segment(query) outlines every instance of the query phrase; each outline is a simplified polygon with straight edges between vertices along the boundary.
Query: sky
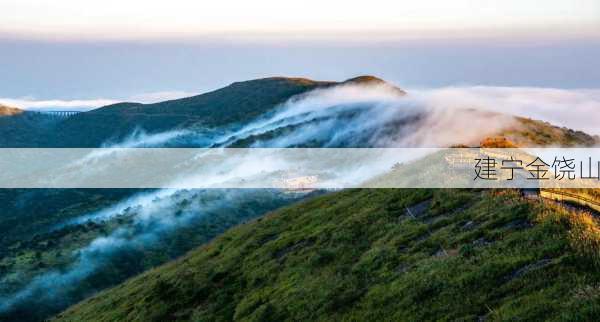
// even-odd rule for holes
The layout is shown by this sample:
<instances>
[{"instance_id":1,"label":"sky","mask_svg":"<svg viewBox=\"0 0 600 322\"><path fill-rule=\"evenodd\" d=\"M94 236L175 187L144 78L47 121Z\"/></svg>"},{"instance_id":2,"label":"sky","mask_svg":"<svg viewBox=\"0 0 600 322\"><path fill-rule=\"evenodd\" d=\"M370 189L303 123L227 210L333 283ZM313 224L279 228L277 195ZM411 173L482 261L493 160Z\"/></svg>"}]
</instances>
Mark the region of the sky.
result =
<instances>
[{"instance_id":1,"label":"sky","mask_svg":"<svg viewBox=\"0 0 600 322\"><path fill-rule=\"evenodd\" d=\"M190 37L194 35L216 35L228 33L240 36L254 33L287 34L302 32L315 34L352 33L366 31L380 36L392 33L405 35L419 31L425 31L434 35L451 30L466 35L475 35L492 29L497 32L520 31L554 31L558 28L568 28L572 32L592 33L599 23L600 3L595 0L545 0L541 6L539 0L457 0L449 1L427 0L372 0L368 1L338 0L321 1L317 0L290 1L270 0L238 1L229 0L211 1L177 0L167 1L145 0L63 0L59 1L43 0L3 0L0 4L0 12L4 12L0 28L5 33L54 37L142 38L167 37Z\"/></svg>"},{"instance_id":2,"label":"sky","mask_svg":"<svg viewBox=\"0 0 600 322\"><path fill-rule=\"evenodd\" d=\"M293 1L258 0L252 1L219 1L85 0L1 0L0 5L0 72L0 103L12 103L29 109L59 104L75 108L79 105L96 105L123 100L149 102L195 94L218 88L235 81L272 76L297 76L323 80L341 80L363 74L376 75L405 88L428 88L448 86L514 86L568 88L600 88L600 0L561 1L515 0L392 1L378 0L363 1L315 0Z\"/></svg>"}]
</instances>

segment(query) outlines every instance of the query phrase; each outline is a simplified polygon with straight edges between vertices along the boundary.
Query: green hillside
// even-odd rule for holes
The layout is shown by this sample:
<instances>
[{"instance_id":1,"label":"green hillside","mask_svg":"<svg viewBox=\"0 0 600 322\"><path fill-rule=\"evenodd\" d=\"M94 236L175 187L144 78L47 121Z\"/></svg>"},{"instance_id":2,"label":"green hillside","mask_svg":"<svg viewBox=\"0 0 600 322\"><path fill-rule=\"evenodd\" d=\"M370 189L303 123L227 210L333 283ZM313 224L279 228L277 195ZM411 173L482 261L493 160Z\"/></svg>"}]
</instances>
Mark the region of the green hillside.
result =
<instances>
[{"instance_id":1,"label":"green hillside","mask_svg":"<svg viewBox=\"0 0 600 322\"><path fill-rule=\"evenodd\" d=\"M380 320L403 321L442 320L592 320L600 314L599 230L595 219L575 209L566 209L551 203L525 199L515 191L399 190L347 190L315 198L277 211L265 217L232 229L208 244L171 263L145 273L79 304L56 317L57 321L213 321L234 320L257 321L307 320Z\"/></svg>"},{"instance_id":2,"label":"green hillside","mask_svg":"<svg viewBox=\"0 0 600 322\"><path fill-rule=\"evenodd\" d=\"M57 124L59 120L50 116L39 113L24 111L23 112L9 115L0 116L0 147L38 147L51 146L50 135Z\"/></svg>"},{"instance_id":3,"label":"green hillside","mask_svg":"<svg viewBox=\"0 0 600 322\"><path fill-rule=\"evenodd\" d=\"M154 133L183 128L204 127L214 127L249 121L253 118L271 110L291 97L319 87L330 86L338 83L330 82L321 82L298 78L274 77L233 83L226 87L207 93L191 97L152 104L128 103L120 103L81 113L63 120L49 117L35 113L25 113L8 117L0 117L0 147L98 147L109 141L121 141L136 130L142 130L149 133Z\"/></svg>"},{"instance_id":4,"label":"green hillside","mask_svg":"<svg viewBox=\"0 0 600 322\"><path fill-rule=\"evenodd\" d=\"M55 140L65 146L85 146L94 147L100 145L109 139L116 140L122 139L137 129L142 129L150 133L162 132L179 128L208 127L214 127L233 124L239 122L246 122L258 116L271 110L276 106L293 96L323 86L329 86L336 83L330 82L319 82L306 79L274 77L234 83L226 87L207 93L191 97L152 104L128 103L121 103L108 106L85 113L81 113L62 123L57 129L58 136ZM80 133L89 133L81 137Z\"/></svg>"},{"instance_id":5,"label":"green hillside","mask_svg":"<svg viewBox=\"0 0 600 322\"><path fill-rule=\"evenodd\" d=\"M380 79L372 76L360 76L341 82L317 81L301 78L274 77L238 82L214 91L195 96L151 104L131 103L118 103L75 115L63 120L49 117L35 113L23 113L27 117L0 118L0 147L98 147L108 141L117 142L127 137L137 130L141 130L147 133L155 133L180 129L210 129L220 127L229 127L242 124L271 111L278 105L297 95L319 88L324 88L342 84L372 84L388 86L401 94L405 93ZM0 107L0 116L4 112Z\"/></svg>"},{"instance_id":6,"label":"green hillside","mask_svg":"<svg viewBox=\"0 0 600 322\"><path fill-rule=\"evenodd\" d=\"M112 210L111 206L126 203L138 196L150 196L155 190L131 189L0 189L0 232L6 232L0 235L0 321L41 321L53 315L99 291L118 284L135 275L174 259L203 244L235 225L306 197L299 194L288 194L266 189L256 190L185 190L174 192L165 198L154 197L155 212L143 211L142 207L132 202L124 211ZM6 308L2 306L18 296L11 296L26 288L30 293ZM114 246L94 248L94 242L105 240L122 241ZM94 268L79 278L72 278L74 272L82 271L85 266ZM39 278L54 279L50 288L40 285ZM110 217L92 219L90 216L101 214L102 210ZM85 256L91 252L93 257ZM167 204L161 207L159 203Z\"/></svg>"}]
</instances>

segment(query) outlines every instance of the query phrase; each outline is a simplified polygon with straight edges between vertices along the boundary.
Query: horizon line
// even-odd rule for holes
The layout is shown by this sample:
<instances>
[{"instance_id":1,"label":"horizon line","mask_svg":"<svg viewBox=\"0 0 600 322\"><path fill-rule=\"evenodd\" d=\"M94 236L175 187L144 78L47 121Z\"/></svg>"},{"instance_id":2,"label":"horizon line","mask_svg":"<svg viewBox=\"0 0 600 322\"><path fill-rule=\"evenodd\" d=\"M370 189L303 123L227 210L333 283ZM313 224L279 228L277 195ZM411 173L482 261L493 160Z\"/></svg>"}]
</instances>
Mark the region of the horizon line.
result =
<instances>
[{"instance_id":1,"label":"horizon line","mask_svg":"<svg viewBox=\"0 0 600 322\"><path fill-rule=\"evenodd\" d=\"M421 42L425 43L453 41L468 42L503 41L508 44L524 44L586 40L600 40L600 30L596 23L576 28L567 29L559 26L534 28L518 28L502 29L498 28L462 29L461 28L396 30L392 29L384 30L369 29L312 30L256 31L233 30L229 31L208 31L172 32L168 31L152 32L133 32L121 34L95 31L79 32L61 32L41 30L15 30L9 31L0 29L0 41L48 42L53 43L87 43L91 42L110 43L194 43L199 41L213 43L232 42L232 44L259 44L282 45L307 44L369 44L401 42Z\"/></svg>"}]
</instances>

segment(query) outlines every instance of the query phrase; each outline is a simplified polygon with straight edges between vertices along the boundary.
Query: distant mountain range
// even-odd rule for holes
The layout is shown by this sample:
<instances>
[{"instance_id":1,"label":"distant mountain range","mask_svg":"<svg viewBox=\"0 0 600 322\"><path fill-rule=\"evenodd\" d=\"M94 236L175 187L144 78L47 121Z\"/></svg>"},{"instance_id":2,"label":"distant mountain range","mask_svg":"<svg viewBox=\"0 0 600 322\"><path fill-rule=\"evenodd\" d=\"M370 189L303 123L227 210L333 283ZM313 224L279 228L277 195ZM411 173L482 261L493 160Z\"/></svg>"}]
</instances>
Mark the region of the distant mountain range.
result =
<instances>
[{"instance_id":1,"label":"distant mountain range","mask_svg":"<svg viewBox=\"0 0 600 322\"><path fill-rule=\"evenodd\" d=\"M301 78L274 77L233 83L226 87L201 95L151 104L131 103L119 103L80 113L64 119L5 107L0 110L12 117L0 118L0 147L99 147L124 141L136 134L149 135L180 130L187 131L188 136L182 135L170 142L163 142L164 146L208 146L223 145L239 147L251 146L296 130L307 125L336 120L340 121L337 127L344 127L343 121L358 116L353 106L340 109L333 115L318 115L300 122L294 121L259 132L247 133L242 137L229 137L227 141L215 143L215 136L232 133L255 120L269 116L279 107L290 100L298 99L314 90L329 89L345 85L384 88L399 96L407 95L404 91L374 76L361 76L341 82L317 81ZM517 118L519 125L506 128L495 134L505 136L521 145L594 145L598 139L584 133L554 126L533 120ZM316 137L309 142L298 142L293 146L372 146L379 136L400 136L405 125L419 120L418 114L384 123L381 129L374 127L335 142L325 142ZM336 127L329 131L337 131Z\"/></svg>"}]
</instances>

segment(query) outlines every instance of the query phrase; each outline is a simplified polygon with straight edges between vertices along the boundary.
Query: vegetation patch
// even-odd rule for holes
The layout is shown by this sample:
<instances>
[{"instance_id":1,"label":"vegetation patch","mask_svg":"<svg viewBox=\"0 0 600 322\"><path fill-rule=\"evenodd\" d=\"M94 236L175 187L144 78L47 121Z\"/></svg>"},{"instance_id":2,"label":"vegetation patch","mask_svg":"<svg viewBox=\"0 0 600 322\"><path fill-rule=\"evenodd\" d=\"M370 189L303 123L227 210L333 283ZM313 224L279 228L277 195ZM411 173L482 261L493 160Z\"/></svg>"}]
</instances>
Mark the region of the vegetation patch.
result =
<instances>
[{"instance_id":1,"label":"vegetation patch","mask_svg":"<svg viewBox=\"0 0 600 322\"><path fill-rule=\"evenodd\" d=\"M143 274L77 305L55 317L61 321L99 320L106 321L129 320L193 320L210 321L233 320L267 321L272 320L391 320L407 321L428 320L544 320L590 320L600 314L600 272L597 266L597 226L593 216L555 204L524 199L515 191L365 189L344 191L320 197L276 211L261 219L233 228L213 241L178 260ZM428 201L427 209L419 216L411 216L406 209ZM148 283L149 279L165 284L159 288Z\"/></svg>"}]
</instances>

